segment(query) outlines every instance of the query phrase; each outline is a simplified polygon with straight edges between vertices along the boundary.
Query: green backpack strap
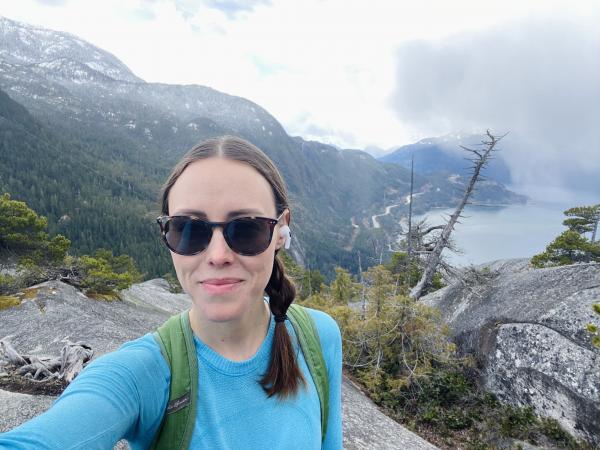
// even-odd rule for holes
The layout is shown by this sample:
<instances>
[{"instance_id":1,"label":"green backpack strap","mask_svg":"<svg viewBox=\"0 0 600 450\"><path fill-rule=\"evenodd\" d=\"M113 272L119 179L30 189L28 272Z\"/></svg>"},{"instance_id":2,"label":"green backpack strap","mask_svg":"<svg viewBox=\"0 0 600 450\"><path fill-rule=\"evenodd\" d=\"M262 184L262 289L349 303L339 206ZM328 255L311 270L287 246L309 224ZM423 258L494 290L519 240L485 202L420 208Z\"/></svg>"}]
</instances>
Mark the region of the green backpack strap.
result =
<instances>
[{"instance_id":1,"label":"green backpack strap","mask_svg":"<svg viewBox=\"0 0 600 450\"><path fill-rule=\"evenodd\" d=\"M314 321L305 308L296 304L291 304L288 310L288 316L297 336L308 367L316 387L320 402L321 410L322 442L326 436L329 405L329 384L326 364L324 360L318 332Z\"/></svg>"},{"instance_id":2,"label":"green backpack strap","mask_svg":"<svg viewBox=\"0 0 600 450\"><path fill-rule=\"evenodd\" d=\"M170 369L171 377L169 401L162 425L150 448L155 449L188 449L195 422L198 372L197 358L190 325L188 310L169 319L153 334ZM318 393L321 409L322 440L324 440L327 429L329 390L327 369L323 356L317 329L312 318L304 307L292 303L288 310L290 321L294 329Z\"/></svg>"},{"instance_id":3,"label":"green backpack strap","mask_svg":"<svg viewBox=\"0 0 600 450\"><path fill-rule=\"evenodd\" d=\"M169 400L161 428L157 434L151 446L152 449L188 449L195 423L198 371L196 352L189 320L188 310L184 312L170 318L153 334L170 369L171 376Z\"/></svg>"}]
</instances>

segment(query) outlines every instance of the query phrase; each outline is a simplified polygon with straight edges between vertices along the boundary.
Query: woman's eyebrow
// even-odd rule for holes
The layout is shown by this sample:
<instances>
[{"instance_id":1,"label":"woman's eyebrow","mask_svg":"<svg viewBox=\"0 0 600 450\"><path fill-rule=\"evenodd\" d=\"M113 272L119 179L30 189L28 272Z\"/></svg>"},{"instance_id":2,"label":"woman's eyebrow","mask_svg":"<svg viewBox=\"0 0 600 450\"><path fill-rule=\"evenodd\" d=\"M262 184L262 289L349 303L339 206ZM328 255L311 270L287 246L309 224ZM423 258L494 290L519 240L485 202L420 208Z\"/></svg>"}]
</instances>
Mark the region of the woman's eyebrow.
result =
<instances>
[{"instance_id":1,"label":"woman's eyebrow","mask_svg":"<svg viewBox=\"0 0 600 450\"><path fill-rule=\"evenodd\" d=\"M240 216L264 216L265 214L259 210L253 209L239 209L228 212L226 217L229 218ZM207 218L206 213L200 210L186 209L177 211L176 215L191 215L203 219Z\"/></svg>"},{"instance_id":2,"label":"woman's eyebrow","mask_svg":"<svg viewBox=\"0 0 600 450\"><path fill-rule=\"evenodd\" d=\"M206 214L202 211L197 210L193 209L182 209L170 215L177 216L192 216L204 219L206 218Z\"/></svg>"},{"instance_id":3,"label":"woman's eyebrow","mask_svg":"<svg viewBox=\"0 0 600 450\"><path fill-rule=\"evenodd\" d=\"M262 212L258 210L254 209L242 209L238 210L230 211L227 215L228 218L245 215L256 216L262 216L266 215Z\"/></svg>"}]
</instances>

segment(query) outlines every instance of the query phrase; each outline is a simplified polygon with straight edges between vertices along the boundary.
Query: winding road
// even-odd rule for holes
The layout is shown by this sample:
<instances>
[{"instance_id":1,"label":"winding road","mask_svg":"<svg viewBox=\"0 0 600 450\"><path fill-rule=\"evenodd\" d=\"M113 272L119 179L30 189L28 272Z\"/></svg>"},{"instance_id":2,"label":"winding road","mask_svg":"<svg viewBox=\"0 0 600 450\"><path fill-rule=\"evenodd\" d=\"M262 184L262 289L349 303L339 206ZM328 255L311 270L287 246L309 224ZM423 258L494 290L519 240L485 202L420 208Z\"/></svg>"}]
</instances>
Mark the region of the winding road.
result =
<instances>
[{"instance_id":1,"label":"winding road","mask_svg":"<svg viewBox=\"0 0 600 450\"><path fill-rule=\"evenodd\" d=\"M377 218L380 217L390 214L391 209L395 207L400 206L400 204L396 204L394 205L386 206L385 213L376 215L373 215L372 218L373 228L380 228L380 226L379 222Z\"/></svg>"}]
</instances>

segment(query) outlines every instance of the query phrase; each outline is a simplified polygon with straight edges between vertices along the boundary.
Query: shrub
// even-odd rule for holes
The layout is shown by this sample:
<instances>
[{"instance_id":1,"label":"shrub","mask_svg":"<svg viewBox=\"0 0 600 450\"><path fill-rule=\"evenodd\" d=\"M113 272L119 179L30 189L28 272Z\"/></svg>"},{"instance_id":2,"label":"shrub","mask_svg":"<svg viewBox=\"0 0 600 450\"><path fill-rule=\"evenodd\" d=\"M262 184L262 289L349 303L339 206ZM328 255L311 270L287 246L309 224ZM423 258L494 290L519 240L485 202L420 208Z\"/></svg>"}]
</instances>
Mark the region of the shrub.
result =
<instances>
[{"instance_id":1,"label":"shrub","mask_svg":"<svg viewBox=\"0 0 600 450\"><path fill-rule=\"evenodd\" d=\"M600 329L595 325L591 323L586 326L588 332L592 334L591 340L593 345L596 347L600 348ZM597 315L600 315L600 303L597 303L592 305L592 307L594 311Z\"/></svg>"},{"instance_id":2,"label":"shrub","mask_svg":"<svg viewBox=\"0 0 600 450\"><path fill-rule=\"evenodd\" d=\"M162 278L166 280L169 285L170 292L173 293L179 293L183 292L183 290L180 284L178 279L173 273L169 272L164 274Z\"/></svg>"},{"instance_id":3,"label":"shrub","mask_svg":"<svg viewBox=\"0 0 600 450\"><path fill-rule=\"evenodd\" d=\"M116 291L129 287L132 283L141 281L141 276L132 258L127 255L113 256L111 251L104 249L98 249L93 257L85 255L77 259L76 265L81 275L81 279L80 286L85 290L86 294L116 296Z\"/></svg>"},{"instance_id":4,"label":"shrub","mask_svg":"<svg viewBox=\"0 0 600 450\"><path fill-rule=\"evenodd\" d=\"M6 309L20 304L21 302L19 298L17 297L12 296L0 295L0 310Z\"/></svg>"}]
</instances>

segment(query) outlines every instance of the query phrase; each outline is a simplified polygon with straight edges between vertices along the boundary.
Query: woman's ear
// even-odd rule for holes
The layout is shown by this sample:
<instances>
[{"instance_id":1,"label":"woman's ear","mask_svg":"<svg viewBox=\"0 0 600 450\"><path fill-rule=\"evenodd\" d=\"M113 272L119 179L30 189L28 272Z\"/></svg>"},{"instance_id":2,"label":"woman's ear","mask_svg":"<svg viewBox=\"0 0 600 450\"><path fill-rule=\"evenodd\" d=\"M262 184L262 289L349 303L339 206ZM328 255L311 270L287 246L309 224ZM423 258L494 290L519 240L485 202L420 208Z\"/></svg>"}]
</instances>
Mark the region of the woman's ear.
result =
<instances>
[{"instance_id":1,"label":"woman's ear","mask_svg":"<svg viewBox=\"0 0 600 450\"><path fill-rule=\"evenodd\" d=\"M278 251L282 246L286 249L290 249L291 239L291 231L289 225L290 217L291 215L289 210L286 210L284 214L281 219L282 223L279 227L276 248Z\"/></svg>"},{"instance_id":2,"label":"woman's ear","mask_svg":"<svg viewBox=\"0 0 600 450\"><path fill-rule=\"evenodd\" d=\"M280 237L284 239L284 240L283 244L285 249L289 249L291 244L291 233L290 229L288 225L285 225L280 228L279 233L280 233Z\"/></svg>"}]
</instances>

